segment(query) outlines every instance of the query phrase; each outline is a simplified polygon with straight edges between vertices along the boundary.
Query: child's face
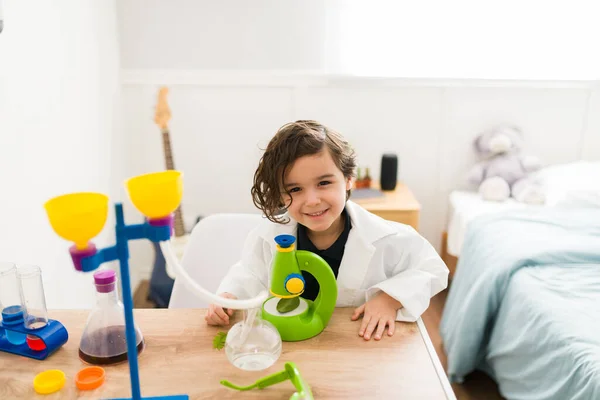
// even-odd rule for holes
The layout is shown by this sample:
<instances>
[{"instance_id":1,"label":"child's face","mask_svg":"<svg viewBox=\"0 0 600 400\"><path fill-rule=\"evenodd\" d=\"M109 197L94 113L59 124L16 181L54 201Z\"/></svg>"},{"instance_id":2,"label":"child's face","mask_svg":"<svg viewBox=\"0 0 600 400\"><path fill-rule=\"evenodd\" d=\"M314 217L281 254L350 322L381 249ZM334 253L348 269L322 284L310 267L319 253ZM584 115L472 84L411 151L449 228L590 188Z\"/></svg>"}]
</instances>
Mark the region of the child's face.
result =
<instances>
[{"instance_id":1,"label":"child's face","mask_svg":"<svg viewBox=\"0 0 600 400\"><path fill-rule=\"evenodd\" d=\"M341 170L337 168L328 150L324 150L317 154L302 157L296 160L292 167L287 173L284 182L284 186L291 194L293 200L288 209L290 216L313 232L326 233L330 229L336 229L336 224L345 206L346 198L346 192L351 186L351 178L345 178ZM286 206L290 204L289 196L284 195L284 202Z\"/></svg>"}]
</instances>

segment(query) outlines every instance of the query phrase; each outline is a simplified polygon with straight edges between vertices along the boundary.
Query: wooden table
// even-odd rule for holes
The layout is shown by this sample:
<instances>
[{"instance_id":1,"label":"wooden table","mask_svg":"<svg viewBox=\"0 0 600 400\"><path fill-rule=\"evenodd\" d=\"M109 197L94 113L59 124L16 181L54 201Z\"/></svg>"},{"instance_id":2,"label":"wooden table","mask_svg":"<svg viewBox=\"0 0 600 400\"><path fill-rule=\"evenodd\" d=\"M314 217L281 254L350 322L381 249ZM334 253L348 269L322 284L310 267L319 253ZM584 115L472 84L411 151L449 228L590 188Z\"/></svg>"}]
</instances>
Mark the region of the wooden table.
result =
<instances>
[{"instance_id":1,"label":"wooden table","mask_svg":"<svg viewBox=\"0 0 600 400\"><path fill-rule=\"evenodd\" d=\"M351 200L360 205L367 210L385 219L411 225L414 229L418 231L419 217L421 206L410 189L399 181L394 191L384 191L382 197L364 198L350 198ZM372 189L378 189L377 185L373 184Z\"/></svg>"},{"instance_id":2,"label":"wooden table","mask_svg":"<svg viewBox=\"0 0 600 400\"><path fill-rule=\"evenodd\" d=\"M223 378L239 385L249 384L262 377L281 370L285 361L293 361L312 388L315 399L455 399L422 322L416 323L397 323L397 331L393 337L385 337L380 341L366 341L357 335L359 323L350 320L352 309L337 309L325 331L316 337L306 341L292 343L284 342L281 357L273 366L264 371L250 372L237 369L228 362L224 350L213 350L211 341L222 328L206 326L204 319L205 309L135 309L135 319L145 337L146 347L139 357L140 379L143 396L187 394L193 399L288 399L295 392L290 380L261 390L255 389L244 392L234 391L219 384ZM86 392L76 390L74 377L78 370L85 366L78 358L78 346L88 313L80 310L50 311L50 317L63 323L69 332L69 341L45 361L39 361L7 353L0 352L0 399L94 399L131 396L128 363L106 367L106 382L98 389ZM35 374L48 369L61 369L67 376L67 383L60 391L50 395L36 395L32 384Z\"/></svg>"}]
</instances>

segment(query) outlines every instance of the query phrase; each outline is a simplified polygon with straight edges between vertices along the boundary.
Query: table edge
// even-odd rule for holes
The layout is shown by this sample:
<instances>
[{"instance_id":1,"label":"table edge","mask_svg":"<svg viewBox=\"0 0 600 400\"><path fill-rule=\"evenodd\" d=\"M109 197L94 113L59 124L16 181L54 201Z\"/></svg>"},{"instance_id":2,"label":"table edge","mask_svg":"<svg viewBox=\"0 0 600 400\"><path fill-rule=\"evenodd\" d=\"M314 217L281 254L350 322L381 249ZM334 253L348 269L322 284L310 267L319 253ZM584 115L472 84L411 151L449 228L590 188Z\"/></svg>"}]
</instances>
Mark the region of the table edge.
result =
<instances>
[{"instance_id":1,"label":"table edge","mask_svg":"<svg viewBox=\"0 0 600 400\"><path fill-rule=\"evenodd\" d=\"M448 378L438 357L432 342L428 334L425 325L420 317L417 321L417 325L422 338L427 349L428 353L437 375L441 385L448 400L457 400Z\"/></svg>"}]
</instances>

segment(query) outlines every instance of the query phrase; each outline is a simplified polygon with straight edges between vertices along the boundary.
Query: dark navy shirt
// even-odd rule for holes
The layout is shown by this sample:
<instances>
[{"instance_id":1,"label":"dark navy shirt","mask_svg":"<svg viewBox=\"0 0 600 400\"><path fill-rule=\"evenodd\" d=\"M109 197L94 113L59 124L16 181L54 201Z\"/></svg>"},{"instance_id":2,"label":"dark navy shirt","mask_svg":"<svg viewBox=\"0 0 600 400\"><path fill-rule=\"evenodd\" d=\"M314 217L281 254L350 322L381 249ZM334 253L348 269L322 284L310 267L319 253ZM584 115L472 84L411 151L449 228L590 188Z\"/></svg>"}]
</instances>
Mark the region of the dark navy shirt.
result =
<instances>
[{"instance_id":1,"label":"dark navy shirt","mask_svg":"<svg viewBox=\"0 0 600 400\"><path fill-rule=\"evenodd\" d=\"M345 247L351 227L351 221L345 210L343 211L344 221L344 230L333 244L329 248L322 250L317 249L315 245L311 241L308 236L307 228L298 223L297 238L297 249L310 251L322 257L328 263L336 278L337 278L340 265L344 252ZM315 278L309 273L302 271L302 274L305 280L305 289L301 297L314 301L318 295L319 289L319 284Z\"/></svg>"}]
</instances>

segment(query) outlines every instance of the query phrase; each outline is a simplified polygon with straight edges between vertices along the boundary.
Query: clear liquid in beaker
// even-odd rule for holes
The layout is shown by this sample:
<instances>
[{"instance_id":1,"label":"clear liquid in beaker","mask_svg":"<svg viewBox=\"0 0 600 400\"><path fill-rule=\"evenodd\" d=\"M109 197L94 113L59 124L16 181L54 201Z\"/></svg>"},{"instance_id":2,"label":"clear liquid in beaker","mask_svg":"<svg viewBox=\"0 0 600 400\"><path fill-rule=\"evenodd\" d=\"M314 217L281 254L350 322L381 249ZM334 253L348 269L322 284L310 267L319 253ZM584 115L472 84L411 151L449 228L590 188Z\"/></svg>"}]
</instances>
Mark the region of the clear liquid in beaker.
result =
<instances>
[{"instance_id":1,"label":"clear liquid in beaker","mask_svg":"<svg viewBox=\"0 0 600 400\"><path fill-rule=\"evenodd\" d=\"M282 343L279 333L273 324L257 316L255 310L250 310L246 316L247 318L235 324L228 332L225 347L226 354L229 361L236 367L244 370L253 371L263 370L274 364L281 355Z\"/></svg>"},{"instance_id":2,"label":"clear liquid in beaker","mask_svg":"<svg viewBox=\"0 0 600 400\"><path fill-rule=\"evenodd\" d=\"M275 356L271 353L248 353L246 354L235 354L231 359L234 366L243 370L252 371L256 371L263 370L268 368L276 362L279 356Z\"/></svg>"}]
</instances>

